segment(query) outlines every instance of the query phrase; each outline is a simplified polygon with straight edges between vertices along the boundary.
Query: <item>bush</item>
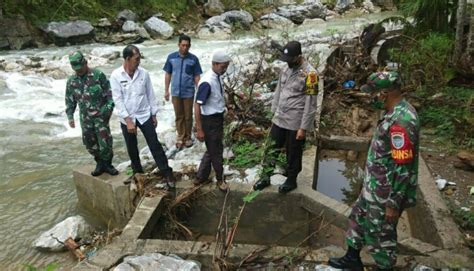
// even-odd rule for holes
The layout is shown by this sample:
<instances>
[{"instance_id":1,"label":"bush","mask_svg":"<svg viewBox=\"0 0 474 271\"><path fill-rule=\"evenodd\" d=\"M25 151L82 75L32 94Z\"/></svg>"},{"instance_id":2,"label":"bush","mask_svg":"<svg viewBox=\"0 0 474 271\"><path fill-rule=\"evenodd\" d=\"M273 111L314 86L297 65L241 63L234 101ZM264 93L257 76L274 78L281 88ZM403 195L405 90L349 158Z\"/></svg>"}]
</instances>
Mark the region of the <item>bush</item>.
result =
<instances>
[{"instance_id":1,"label":"bush","mask_svg":"<svg viewBox=\"0 0 474 271\"><path fill-rule=\"evenodd\" d=\"M172 14L179 16L188 10L188 4L189 0L177 0L173 1L161 0L139 0L135 1L125 0L103 0L99 1L95 0L62 0L58 1L54 0L4 0L3 9L6 16L10 15L19 14L24 15L27 20L37 24L53 21L69 20L69 17L76 17L94 22L100 18L106 17L110 18L114 18L117 13L124 9L129 9L137 13L142 19L146 19L157 12L161 12L165 18L169 19Z\"/></svg>"},{"instance_id":2,"label":"bush","mask_svg":"<svg viewBox=\"0 0 474 271\"><path fill-rule=\"evenodd\" d=\"M419 41L412 39L406 44L409 46L390 50L391 59L400 64L400 71L405 85L416 88L421 85L425 85L427 89L435 92L444 86L454 75L453 69L449 66L449 62L453 44L453 40L449 35L431 33Z\"/></svg>"}]
</instances>

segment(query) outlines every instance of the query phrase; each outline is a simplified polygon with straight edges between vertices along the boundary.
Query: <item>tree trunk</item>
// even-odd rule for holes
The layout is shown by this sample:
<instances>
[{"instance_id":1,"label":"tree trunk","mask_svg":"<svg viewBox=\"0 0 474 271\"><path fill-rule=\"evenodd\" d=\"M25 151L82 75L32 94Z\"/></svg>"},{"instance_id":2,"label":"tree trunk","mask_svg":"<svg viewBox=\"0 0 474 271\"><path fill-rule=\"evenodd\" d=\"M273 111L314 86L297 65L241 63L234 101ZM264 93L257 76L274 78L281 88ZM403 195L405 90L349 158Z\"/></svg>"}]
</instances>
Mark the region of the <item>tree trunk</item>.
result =
<instances>
[{"instance_id":1,"label":"tree trunk","mask_svg":"<svg viewBox=\"0 0 474 271\"><path fill-rule=\"evenodd\" d=\"M462 53L463 49L464 31L464 27L466 16L466 14L467 0L459 0L458 3L457 15L456 32L455 48L454 51L453 60L454 62L458 62Z\"/></svg>"}]
</instances>

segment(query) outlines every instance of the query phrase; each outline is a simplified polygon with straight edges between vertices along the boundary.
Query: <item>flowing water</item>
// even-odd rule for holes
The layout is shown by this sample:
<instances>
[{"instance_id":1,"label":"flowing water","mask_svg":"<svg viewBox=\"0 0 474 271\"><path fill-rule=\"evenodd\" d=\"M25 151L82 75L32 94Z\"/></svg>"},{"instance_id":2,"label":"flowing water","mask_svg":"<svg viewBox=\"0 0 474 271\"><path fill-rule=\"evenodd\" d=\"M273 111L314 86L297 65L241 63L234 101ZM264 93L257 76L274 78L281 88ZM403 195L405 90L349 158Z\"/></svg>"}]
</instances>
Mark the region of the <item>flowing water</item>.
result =
<instances>
[{"instance_id":1,"label":"flowing water","mask_svg":"<svg viewBox=\"0 0 474 271\"><path fill-rule=\"evenodd\" d=\"M24 269L24 264L30 264L34 266L45 266L49 263L56 263L66 269L74 265L75 259L67 253L49 253L39 252L32 248L32 243L39 235L67 217L76 214L76 196L72 179L72 171L74 167L92 163L92 159L81 143L80 128L72 129L68 127L64 110L64 97L66 78L57 80L39 73L29 72L0 72L0 218L0 270L15 270ZM162 70L167 54L177 49L175 39L162 44L139 45L145 57L142 61L142 66L149 70L159 103L158 132L173 130L174 116L171 103L163 103L164 83L164 75ZM29 56L41 57L58 65L60 69L72 73L67 62L67 55L75 50L80 49L88 55L108 51L121 51L124 46L114 46L95 44L83 46L0 52L0 59L13 60L21 60ZM232 51L248 48L249 44L256 41L255 37L241 36L233 41L213 41L193 40L191 51L199 57L204 71L208 70L212 49L223 48ZM327 29L335 29L339 31L350 30L367 22L356 18L342 18L314 27L292 31L291 35L317 31L332 34ZM114 115L111 120L111 127L114 138L114 164L128 159L120 131L118 120ZM94 63L108 75L121 64L121 59L108 62L99 59ZM376 20L393 14L382 13L364 17ZM140 138L140 147L144 146L144 139ZM79 117L76 111L76 123Z\"/></svg>"}]
</instances>

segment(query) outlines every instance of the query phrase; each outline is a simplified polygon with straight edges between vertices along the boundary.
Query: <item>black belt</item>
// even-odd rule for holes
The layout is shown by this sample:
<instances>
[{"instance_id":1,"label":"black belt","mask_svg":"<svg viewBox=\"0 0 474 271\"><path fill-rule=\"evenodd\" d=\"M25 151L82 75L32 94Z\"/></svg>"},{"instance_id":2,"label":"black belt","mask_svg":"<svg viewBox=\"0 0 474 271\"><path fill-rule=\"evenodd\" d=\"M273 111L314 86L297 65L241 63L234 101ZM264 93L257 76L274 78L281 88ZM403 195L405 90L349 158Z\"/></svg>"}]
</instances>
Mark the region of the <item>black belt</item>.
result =
<instances>
[{"instance_id":1,"label":"black belt","mask_svg":"<svg viewBox=\"0 0 474 271\"><path fill-rule=\"evenodd\" d=\"M202 115L203 118L210 118L223 117L224 113L224 112L220 113L217 113L209 115Z\"/></svg>"}]
</instances>

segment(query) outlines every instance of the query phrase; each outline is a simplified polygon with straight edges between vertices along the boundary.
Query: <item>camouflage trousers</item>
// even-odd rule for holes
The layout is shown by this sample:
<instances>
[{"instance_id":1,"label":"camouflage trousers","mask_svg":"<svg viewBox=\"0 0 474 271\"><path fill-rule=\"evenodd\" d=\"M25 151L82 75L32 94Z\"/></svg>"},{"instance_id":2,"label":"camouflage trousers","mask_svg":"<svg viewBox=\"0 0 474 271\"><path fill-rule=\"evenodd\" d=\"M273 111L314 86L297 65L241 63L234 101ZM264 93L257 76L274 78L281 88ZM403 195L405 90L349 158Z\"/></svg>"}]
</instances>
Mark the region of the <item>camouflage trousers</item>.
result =
<instances>
[{"instance_id":1,"label":"camouflage trousers","mask_svg":"<svg viewBox=\"0 0 474 271\"><path fill-rule=\"evenodd\" d=\"M108 122L109 120L105 120L99 117L93 118L85 118L81 123L82 133L82 137L83 143L90 154L96 159L100 159L106 161L112 160L113 154L113 141Z\"/></svg>"},{"instance_id":2,"label":"camouflage trousers","mask_svg":"<svg viewBox=\"0 0 474 271\"><path fill-rule=\"evenodd\" d=\"M363 189L352 209L349 219L349 228L346 233L346 241L349 246L360 250L363 246L367 246L370 253L379 268L392 268L396 265L397 228L398 218L395 223L389 223L385 221L385 207L379 203L374 201L369 201L364 195L365 188Z\"/></svg>"}]
</instances>

